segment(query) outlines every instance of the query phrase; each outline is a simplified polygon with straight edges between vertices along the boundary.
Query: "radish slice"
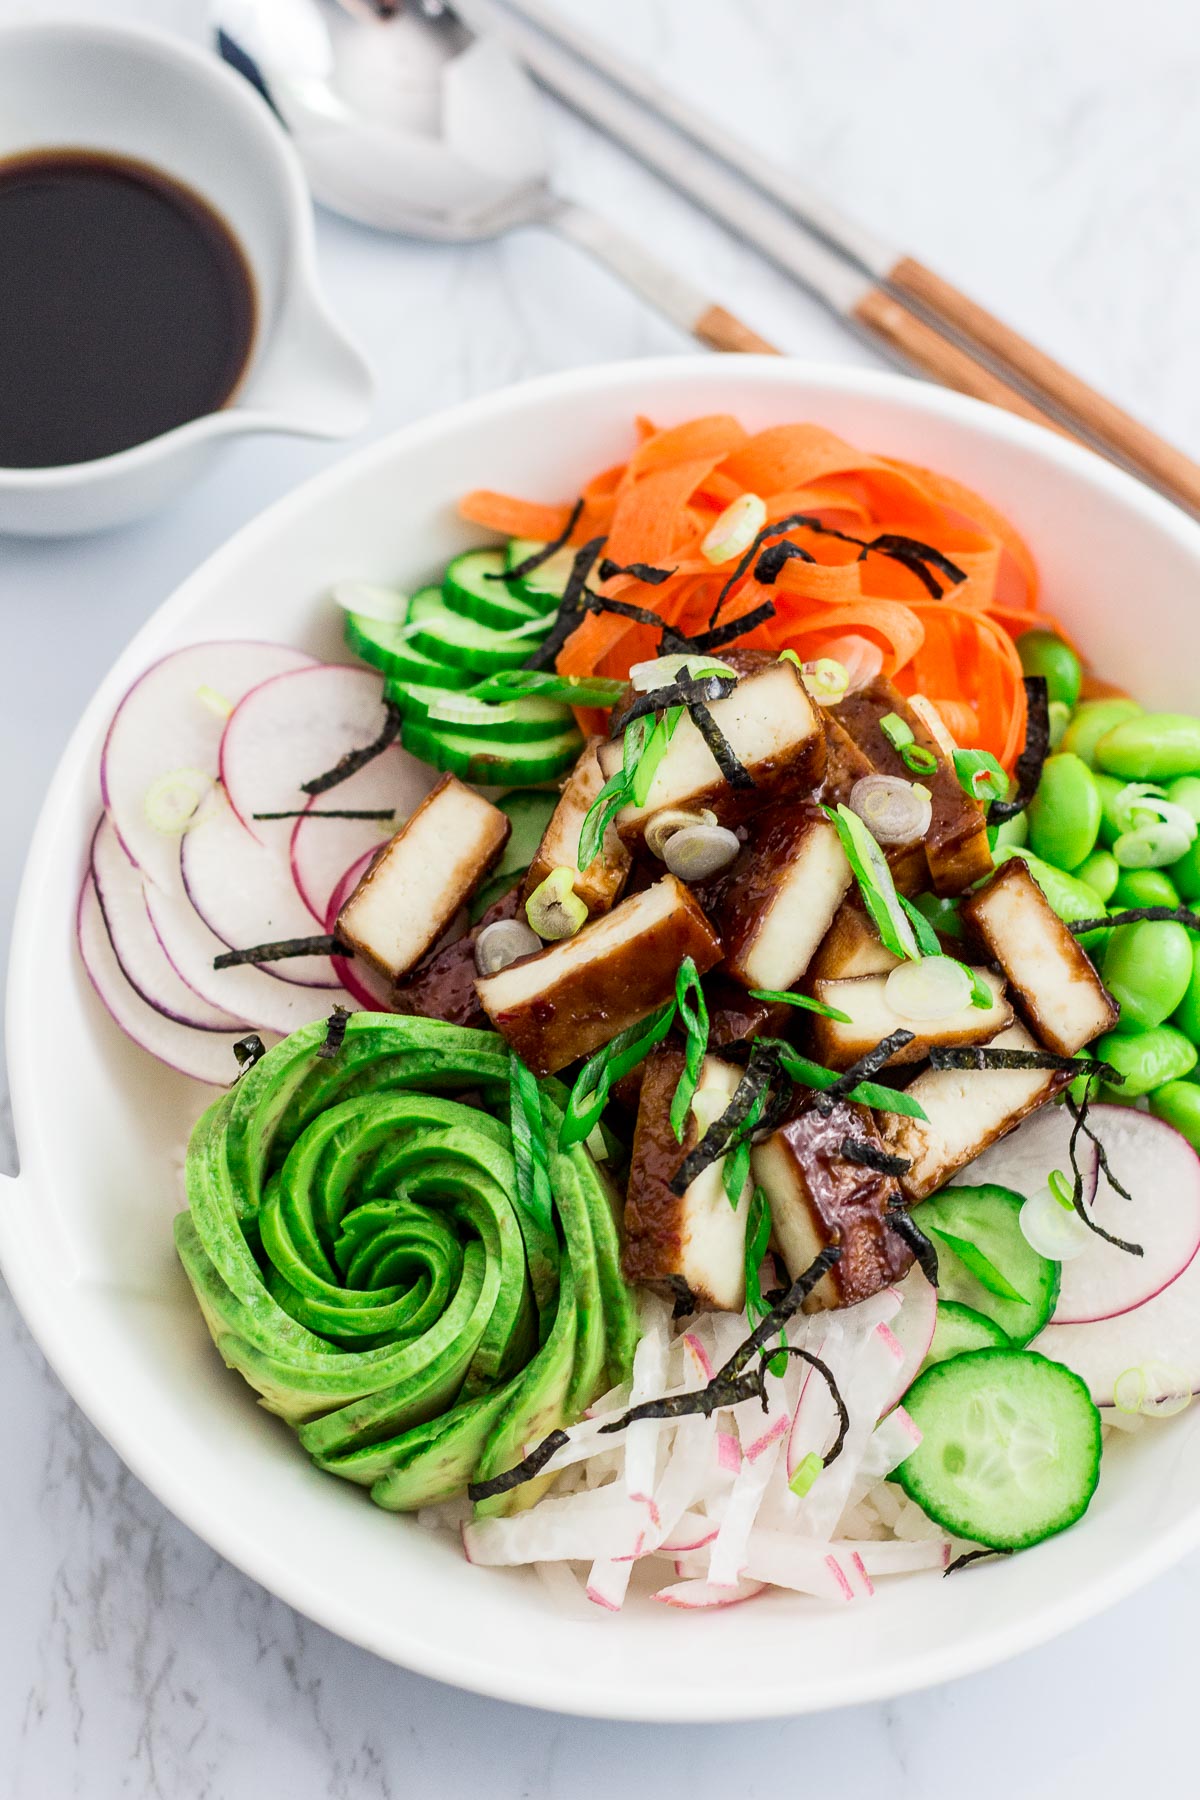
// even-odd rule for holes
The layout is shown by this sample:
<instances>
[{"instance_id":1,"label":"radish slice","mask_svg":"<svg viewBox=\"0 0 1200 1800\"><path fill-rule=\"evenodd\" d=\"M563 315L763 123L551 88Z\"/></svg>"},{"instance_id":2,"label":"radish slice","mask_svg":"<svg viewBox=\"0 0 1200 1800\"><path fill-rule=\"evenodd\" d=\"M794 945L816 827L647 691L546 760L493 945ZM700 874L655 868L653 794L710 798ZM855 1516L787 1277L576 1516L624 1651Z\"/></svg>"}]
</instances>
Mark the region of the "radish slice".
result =
<instances>
[{"instance_id":1,"label":"radish slice","mask_svg":"<svg viewBox=\"0 0 1200 1800\"><path fill-rule=\"evenodd\" d=\"M844 1547L783 1531L756 1529L747 1546L746 1573L750 1578L815 1596L828 1602L844 1603L866 1593L866 1583L857 1571L848 1566L849 1560Z\"/></svg>"},{"instance_id":2,"label":"radish slice","mask_svg":"<svg viewBox=\"0 0 1200 1800\"><path fill-rule=\"evenodd\" d=\"M1030 1347L1081 1375L1098 1407L1114 1407L1116 1384L1131 1370L1161 1366L1170 1372L1159 1392L1147 1396L1150 1400L1170 1401L1182 1390L1200 1394L1200 1258L1196 1258L1176 1280L1140 1307L1094 1322L1076 1325L1050 1325Z\"/></svg>"},{"instance_id":3,"label":"radish slice","mask_svg":"<svg viewBox=\"0 0 1200 1800\"><path fill-rule=\"evenodd\" d=\"M387 977L357 959L334 956L331 960L336 974L347 991L365 1010L387 1012L395 1011L393 988ZM324 928L331 934L335 932L337 919L342 906L372 861L375 851L367 850L344 874L332 890Z\"/></svg>"},{"instance_id":4,"label":"radish slice","mask_svg":"<svg viewBox=\"0 0 1200 1800\"><path fill-rule=\"evenodd\" d=\"M217 776L221 740L227 721L221 702L234 708L246 693L276 675L316 665L311 657L288 646L250 641L217 641L189 646L154 663L130 688L112 720L102 752L100 774L102 799L129 858L153 881L170 888L178 861L178 839L155 828L145 812L146 796L155 780L177 769L195 769Z\"/></svg>"},{"instance_id":5,"label":"radish slice","mask_svg":"<svg viewBox=\"0 0 1200 1800\"><path fill-rule=\"evenodd\" d=\"M313 935L313 920L294 884L289 859L273 846L265 846L244 828L228 805L222 803L182 838L180 852L181 879L188 898L209 929L230 949ZM341 988L341 982L328 956L312 956L254 965L275 978L314 988Z\"/></svg>"},{"instance_id":6,"label":"radish slice","mask_svg":"<svg viewBox=\"0 0 1200 1800\"><path fill-rule=\"evenodd\" d=\"M398 830L426 796L437 779L437 773L396 745L328 793L310 799L308 816L294 822L290 848L293 878L303 901L315 918L325 921L334 890L347 868L378 850ZM328 808L363 810L394 809L394 820L346 820L312 815Z\"/></svg>"},{"instance_id":7,"label":"radish slice","mask_svg":"<svg viewBox=\"0 0 1200 1800\"><path fill-rule=\"evenodd\" d=\"M912 1384L928 1353L936 1325L937 1299L936 1291L919 1268L915 1266L894 1290L901 1298L901 1308L890 1321L890 1330L901 1346L903 1357L896 1368L894 1384L879 1412L881 1417L891 1412Z\"/></svg>"},{"instance_id":8,"label":"radish slice","mask_svg":"<svg viewBox=\"0 0 1200 1800\"><path fill-rule=\"evenodd\" d=\"M91 872L110 943L125 979L145 1003L172 1021L202 1031L245 1031L245 1023L223 1009L206 1003L184 982L167 957L153 929L147 909L142 876L127 857L107 815L98 824L91 846Z\"/></svg>"},{"instance_id":9,"label":"radish slice","mask_svg":"<svg viewBox=\"0 0 1200 1800\"><path fill-rule=\"evenodd\" d=\"M568 1496L544 1498L532 1509L506 1517L488 1517L470 1522L462 1528L463 1547L469 1562L491 1566L511 1566L537 1561L585 1560L638 1556L645 1541L647 1510L609 1487Z\"/></svg>"},{"instance_id":10,"label":"radish slice","mask_svg":"<svg viewBox=\"0 0 1200 1800\"><path fill-rule=\"evenodd\" d=\"M1111 1318L1141 1307L1180 1277L1200 1251L1200 1160L1185 1139L1164 1121L1124 1106L1096 1105L1089 1109L1088 1122L1099 1138L1115 1175L1131 1191L1132 1201L1126 1200L1102 1177L1087 1211L1106 1230L1143 1247L1143 1255L1135 1257L1089 1232L1083 1252L1062 1265L1060 1294L1053 1318L1054 1326L1080 1325Z\"/></svg>"},{"instance_id":11,"label":"radish slice","mask_svg":"<svg viewBox=\"0 0 1200 1800\"><path fill-rule=\"evenodd\" d=\"M731 1586L718 1587L703 1579L689 1579L678 1582L655 1593L651 1598L670 1606L688 1610L729 1607L757 1597L765 1590L767 1583L760 1581L741 1579Z\"/></svg>"},{"instance_id":12,"label":"radish slice","mask_svg":"<svg viewBox=\"0 0 1200 1800\"><path fill-rule=\"evenodd\" d=\"M238 1029L225 1035L181 1024L147 1003L125 978L109 936L94 882L89 872L81 891L77 917L77 933L80 953L90 981L110 1016L127 1036L161 1062L187 1076L212 1086L228 1086L239 1071L232 1045L244 1033Z\"/></svg>"},{"instance_id":13,"label":"radish slice","mask_svg":"<svg viewBox=\"0 0 1200 1800\"><path fill-rule=\"evenodd\" d=\"M290 840L293 822L255 820L255 813L304 809L310 801L301 784L326 773L348 753L372 743L386 721L379 677L366 670L341 665L313 664L265 680L242 698L226 723L220 746L220 776L233 809L246 828L263 842Z\"/></svg>"},{"instance_id":14,"label":"radish slice","mask_svg":"<svg viewBox=\"0 0 1200 1800\"><path fill-rule=\"evenodd\" d=\"M992 1183L1010 1188L1028 1198L1047 1189L1049 1174L1056 1169L1070 1174L1069 1150L1074 1121L1064 1106L1049 1105L1038 1110L1010 1134L989 1147L954 1177L954 1186ZM1095 1197L1099 1164L1095 1147L1082 1133L1077 1143L1077 1153L1084 1176L1083 1200L1090 1204ZM1093 1107L1090 1116L1101 1110Z\"/></svg>"}]
</instances>

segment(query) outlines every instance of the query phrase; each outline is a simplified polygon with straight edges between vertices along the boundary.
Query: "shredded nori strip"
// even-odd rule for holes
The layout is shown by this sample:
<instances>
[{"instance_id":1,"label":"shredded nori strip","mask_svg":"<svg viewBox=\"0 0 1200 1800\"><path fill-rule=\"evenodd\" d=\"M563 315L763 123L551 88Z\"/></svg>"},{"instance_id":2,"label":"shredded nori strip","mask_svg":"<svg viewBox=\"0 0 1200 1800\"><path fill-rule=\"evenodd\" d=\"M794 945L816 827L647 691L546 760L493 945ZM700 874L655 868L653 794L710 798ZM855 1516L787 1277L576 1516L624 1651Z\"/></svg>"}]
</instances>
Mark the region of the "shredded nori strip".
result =
<instances>
[{"instance_id":1,"label":"shredded nori strip","mask_svg":"<svg viewBox=\"0 0 1200 1800\"><path fill-rule=\"evenodd\" d=\"M585 499L581 495L575 502L564 528L556 538L548 542L513 568L494 574L487 574L485 578L509 583L520 580L531 574L568 544L582 514Z\"/></svg>"},{"instance_id":2,"label":"shredded nori strip","mask_svg":"<svg viewBox=\"0 0 1200 1800\"><path fill-rule=\"evenodd\" d=\"M1130 1254L1141 1256L1145 1253L1143 1247L1111 1234L1090 1217L1083 1200L1083 1173L1078 1160L1077 1147L1080 1134L1086 1134L1097 1147L1106 1177L1126 1199L1132 1198L1125 1189L1113 1180L1105 1155L1087 1124L1088 1099L1080 1107L1068 1096L1068 1106L1074 1121L1068 1151L1073 1178L1072 1203L1077 1214L1089 1229L1106 1241Z\"/></svg>"},{"instance_id":3,"label":"shredded nori strip","mask_svg":"<svg viewBox=\"0 0 1200 1800\"><path fill-rule=\"evenodd\" d=\"M888 1153L877 1146L865 1141L848 1137L843 1140L839 1153L846 1160L891 1177L898 1177L908 1172L912 1165L910 1159Z\"/></svg>"},{"instance_id":4,"label":"shredded nori strip","mask_svg":"<svg viewBox=\"0 0 1200 1800\"><path fill-rule=\"evenodd\" d=\"M703 738L726 782L733 788L752 789L758 786L753 777L743 765L702 700L696 699L688 704L689 715Z\"/></svg>"},{"instance_id":5,"label":"shredded nori strip","mask_svg":"<svg viewBox=\"0 0 1200 1800\"><path fill-rule=\"evenodd\" d=\"M568 1432L560 1428L553 1431L520 1462L501 1474L488 1480L468 1485L467 1496L473 1504L506 1493L535 1477L557 1452L570 1442Z\"/></svg>"},{"instance_id":6,"label":"shredded nori strip","mask_svg":"<svg viewBox=\"0 0 1200 1800\"><path fill-rule=\"evenodd\" d=\"M985 1559L1008 1557L1014 1553L1008 1548L982 1548L963 1553L949 1564L943 1572L943 1578L966 1567Z\"/></svg>"},{"instance_id":7,"label":"shredded nori strip","mask_svg":"<svg viewBox=\"0 0 1200 1800\"><path fill-rule=\"evenodd\" d=\"M932 1242L915 1223L905 1208L903 1197L897 1194L889 1205L885 1217L885 1223L913 1252L916 1261L929 1282L935 1289L939 1286L939 1269L937 1252Z\"/></svg>"},{"instance_id":8,"label":"shredded nori strip","mask_svg":"<svg viewBox=\"0 0 1200 1800\"><path fill-rule=\"evenodd\" d=\"M339 785L386 751L399 736L403 717L401 710L391 700L384 700L385 722L377 738L367 745L346 753L333 768L321 775L301 784L301 791L314 796L321 794Z\"/></svg>"},{"instance_id":9,"label":"shredded nori strip","mask_svg":"<svg viewBox=\"0 0 1200 1800\"><path fill-rule=\"evenodd\" d=\"M696 700L717 700L728 696L737 684L737 676L716 674L694 678L684 673L673 682L637 695L625 711L610 722L610 738L618 737L637 719L681 706L686 707Z\"/></svg>"},{"instance_id":10,"label":"shredded nori strip","mask_svg":"<svg viewBox=\"0 0 1200 1800\"><path fill-rule=\"evenodd\" d=\"M1092 1074L1114 1085L1122 1083L1125 1078L1108 1064L1084 1057L1071 1057L1044 1050L1007 1049L988 1046L933 1046L930 1051L930 1064L933 1069L980 1070L1045 1070L1066 1073L1073 1077L1086 1074Z\"/></svg>"},{"instance_id":11,"label":"shredded nori strip","mask_svg":"<svg viewBox=\"0 0 1200 1800\"><path fill-rule=\"evenodd\" d=\"M654 586L662 584L676 574L678 570L660 568L641 562L633 562L625 565L621 565L606 557L601 560L597 572L601 581L606 582L619 575L632 575L642 582Z\"/></svg>"},{"instance_id":12,"label":"shredded nori strip","mask_svg":"<svg viewBox=\"0 0 1200 1800\"><path fill-rule=\"evenodd\" d=\"M215 970L248 964L257 964L305 956L353 955L352 949L331 933L309 937L283 940L227 951L214 958L213 965Z\"/></svg>"},{"instance_id":13,"label":"shredded nori strip","mask_svg":"<svg viewBox=\"0 0 1200 1800\"><path fill-rule=\"evenodd\" d=\"M919 579L934 599L941 598L945 590L930 572L931 567L938 570L951 585L957 585L966 580L966 573L936 548L903 534L885 533L865 546L861 560L871 551L888 556L902 565Z\"/></svg>"},{"instance_id":14,"label":"shredded nori strip","mask_svg":"<svg viewBox=\"0 0 1200 1800\"><path fill-rule=\"evenodd\" d=\"M329 818L387 822L395 819L395 808L363 809L326 809L304 808L272 812L256 812L251 816L256 820L281 820L291 818Z\"/></svg>"},{"instance_id":15,"label":"shredded nori strip","mask_svg":"<svg viewBox=\"0 0 1200 1800\"><path fill-rule=\"evenodd\" d=\"M334 1059L341 1049L344 1042L348 1020L350 1016L349 1009L335 1004L326 1022L326 1035L316 1053L319 1058Z\"/></svg>"},{"instance_id":16,"label":"shredded nori strip","mask_svg":"<svg viewBox=\"0 0 1200 1800\"><path fill-rule=\"evenodd\" d=\"M899 1028L880 1041L849 1067L828 1088L816 1090L816 1107L824 1114L828 1113L834 1104L844 1099L860 1081L868 1080L884 1066L895 1053L913 1041L915 1034L906 1028Z\"/></svg>"},{"instance_id":17,"label":"shredded nori strip","mask_svg":"<svg viewBox=\"0 0 1200 1800\"><path fill-rule=\"evenodd\" d=\"M774 585L785 564L791 560L800 560L813 565L817 559L804 547L789 540L783 539L767 547L762 553L754 569L754 579L764 585Z\"/></svg>"},{"instance_id":18,"label":"shredded nori strip","mask_svg":"<svg viewBox=\"0 0 1200 1800\"><path fill-rule=\"evenodd\" d=\"M753 1108L772 1083L774 1066L755 1056L752 1049L749 1064L725 1110L707 1129L700 1140L684 1158L669 1185L671 1193L681 1197L693 1181L708 1167L732 1149Z\"/></svg>"},{"instance_id":19,"label":"shredded nori strip","mask_svg":"<svg viewBox=\"0 0 1200 1800\"><path fill-rule=\"evenodd\" d=\"M693 640L695 647L703 653L711 653L731 643L774 618L777 610L774 600L767 600L749 612L727 622L723 625L698 634Z\"/></svg>"},{"instance_id":20,"label":"shredded nori strip","mask_svg":"<svg viewBox=\"0 0 1200 1800\"><path fill-rule=\"evenodd\" d=\"M1050 753L1051 741L1048 688L1046 678L1042 676L1025 676L1024 682L1027 704L1027 720L1025 742L1015 766L1017 791L1013 798L993 800L987 812L988 822L994 826L1024 811L1034 797L1040 782L1043 766Z\"/></svg>"},{"instance_id":21,"label":"shredded nori strip","mask_svg":"<svg viewBox=\"0 0 1200 1800\"><path fill-rule=\"evenodd\" d=\"M1069 1092L1064 1097L1071 1116L1079 1121L1082 1131L1092 1142L1097 1152L1099 1164L1110 1186L1126 1200L1132 1202L1133 1197L1112 1172L1104 1146L1088 1122L1087 1114L1091 1104L1090 1097L1086 1095L1082 1107L1077 1103Z\"/></svg>"},{"instance_id":22,"label":"shredded nori strip","mask_svg":"<svg viewBox=\"0 0 1200 1800\"><path fill-rule=\"evenodd\" d=\"M738 1347L718 1375L739 1372L753 1356L768 1348L774 1354L770 1341L779 1333L821 1280L840 1260L842 1252L840 1244L831 1244L823 1248L808 1267L791 1284L783 1296L760 1321L748 1338Z\"/></svg>"},{"instance_id":23,"label":"shredded nori strip","mask_svg":"<svg viewBox=\"0 0 1200 1800\"><path fill-rule=\"evenodd\" d=\"M839 1424L834 1443L821 1459L823 1467L827 1468L842 1452L850 1424L849 1412L832 1370L821 1358L805 1349L781 1343L772 1354L763 1350L762 1355L769 1360L767 1365L780 1355L797 1357L817 1371L824 1379L838 1414Z\"/></svg>"},{"instance_id":24,"label":"shredded nori strip","mask_svg":"<svg viewBox=\"0 0 1200 1800\"><path fill-rule=\"evenodd\" d=\"M697 647L693 639L679 632L652 609L629 602L597 594L588 589L580 602L584 611L596 614L608 613L661 631L660 648L662 652L690 654L697 653Z\"/></svg>"},{"instance_id":25,"label":"shredded nori strip","mask_svg":"<svg viewBox=\"0 0 1200 1800\"><path fill-rule=\"evenodd\" d=\"M1112 928L1140 922L1178 922L1191 929L1200 930L1200 914L1189 907L1147 906L1127 909L1100 918L1068 922L1068 930L1078 936L1100 928Z\"/></svg>"},{"instance_id":26,"label":"shredded nori strip","mask_svg":"<svg viewBox=\"0 0 1200 1800\"><path fill-rule=\"evenodd\" d=\"M582 621L587 597L587 579L606 541L605 536L597 536L582 546L576 554L557 612L554 623L548 635L521 666L529 670L552 668L559 653L570 636Z\"/></svg>"},{"instance_id":27,"label":"shredded nori strip","mask_svg":"<svg viewBox=\"0 0 1200 1800\"><path fill-rule=\"evenodd\" d=\"M267 1053L261 1037L258 1033L250 1033L233 1043L232 1048L241 1073L246 1073Z\"/></svg>"}]
</instances>

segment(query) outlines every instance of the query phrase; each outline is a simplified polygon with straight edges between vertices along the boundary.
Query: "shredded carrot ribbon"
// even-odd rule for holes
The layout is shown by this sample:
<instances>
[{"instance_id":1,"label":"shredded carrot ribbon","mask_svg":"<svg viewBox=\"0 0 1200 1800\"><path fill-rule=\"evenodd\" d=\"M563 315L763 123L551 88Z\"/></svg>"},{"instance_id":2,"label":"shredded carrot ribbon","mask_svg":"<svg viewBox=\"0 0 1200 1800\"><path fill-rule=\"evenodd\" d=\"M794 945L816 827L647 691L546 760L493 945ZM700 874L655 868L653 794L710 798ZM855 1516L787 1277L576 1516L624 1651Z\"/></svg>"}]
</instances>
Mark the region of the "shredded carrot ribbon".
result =
<instances>
[{"instance_id":1,"label":"shredded carrot ribbon","mask_svg":"<svg viewBox=\"0 0 1200 1800\"><path fill-rule=\"evenodd\" d=\"M647 609L688 636L705 630L735 563L714 569L699 547L717 516L743 492L763 496L771 523L800 512L868 543L896 534L934 547L963 573L957 584L933 570L945 593L935 600L916 573L891 557L801 525L784 534L814 559L787 561L769 587L756 581L753 566L734 584L721 607L720 623L748 614L770 598L776 615L739 641L813 660L835 639L858 635L880 648L884 670L905 693L921 692L935 702L960 743L989 750L1011 769L1025 739L1025 694L1014 639L1033 625L1059 629L1040 609L1037 574L1030 551L1009 521L981 496L949 477L904 461L863 453L816 424L777 425L751 435L728 415L710 415L661 429L639 417L630 460L600 472L583 489L583 507L571 539L578 544L604 534L606 555L620 565L639 563L673 571L657 586L627 574L613 576L599 591ZM561 673L624 676L634 662L657 653L657 629L609 614L589 614L566 642L556 665ZM506 535L549 541L564 531L572 510L477 489L459 504L463 518Z\"/></svg>"}]
</instances>

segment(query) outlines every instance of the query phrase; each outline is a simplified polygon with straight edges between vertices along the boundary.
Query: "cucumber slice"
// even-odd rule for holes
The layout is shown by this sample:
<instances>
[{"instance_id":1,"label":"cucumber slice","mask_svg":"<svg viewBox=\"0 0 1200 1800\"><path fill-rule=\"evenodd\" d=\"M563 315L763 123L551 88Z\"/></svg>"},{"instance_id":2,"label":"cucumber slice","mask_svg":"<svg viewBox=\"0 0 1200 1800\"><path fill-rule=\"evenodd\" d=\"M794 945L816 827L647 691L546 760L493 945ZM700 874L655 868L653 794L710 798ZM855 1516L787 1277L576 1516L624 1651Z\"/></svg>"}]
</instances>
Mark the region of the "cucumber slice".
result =
<instances>
[{"instance_id":1,"label":"cucumber slice","mask_svg":"<svg viewBox=\"0 0 1200 1800\"><path fill-rule=\"evenodd\" d=\"M985 1348L1010 1348L1011 1344L1006 1334L989 1318L968 1306L952 1301L938 1301L934 1334L922 1370L962 1354Z\"/></svg>"},{"instance_id":2,"label":"cucumber slice","mask_svg":"<svg viewBox=\"0 0 1200 1800\"><path fill-rule=\"evenodd\" d=\"M996 1549L1015 1550L1033 1545L1073 1524L1085 1512L1099 1478L1102 1421L1084 1383L1072 1371L1035 1353L1008 1349L985 1349L961 1354L924 1371L905 1395L904 1407L922 1433L922 1443L898 1466L892 1479L938 1524L951 1533Z\"/></svg>"},{"instance_id":3,"label":"cucumber slice","mask_svg":"<svg viewBox=\"0 0 1200 1800\"><path fill-rule=\"evenodd\" d=\"M362 615L347 613L344 624L344 636L347 646L364 661L378 669L398 684L416 682L432 687L455 689L470 685L474 678L472 671L444 663L418 648L414 640L406 635L406 627L403 623L384 622ZM389 693L388 698L402 704L398 696Z\"/></svg>"},{"instance_id":4,"label":"cucumber slice","mask_svg":"<svg viewBox=\"0 0 1200 1800\"><path fill-rule=\"evenodd\" d=\"M1025 1239L1018 1220L1025 1197L1007 1188L989 1183L979 1187L947 1187L913 1209L912 1219L931 1239L938 1253L940 1282L939 1298L960 1303L992 1320L1013 1344L1027 1344L1049 1321L1059 1295L1060 1265L1039 1255ZM1019 1298L991 1292L940 1234L944 1232L977 1248Z\"/></svg>"},{"instance_id":5,"label":"cucumber slice","mask_svg":"<svg viewBox=\"0 0 1200 1800\"><path fill-rule=\"evenodd\" d=\"M554 737L571 728L573 721L570 709L562 704L531 697L495 704L479 700L470 695L441 688L413 685L395 700L405 717L433 727L471 735L481 734L514 743Z\"/></svg>"},{"instance_id":6,"label":"cucumber slice","mask_svg":"<svg viewBox=\"0 0 1200 1800\"><path fill-rule=\"evenodd\" d=\"M552 737L522 744L458 732L415 721L404 720L401 735L403 746L416 756L471 783L482 786L526 785L558 778L572 766L582 749L582 734L573 729Z\"/></svg>"},{"instance_id":7,"label":"cucumber slice","mask_svg":"<svg viewBox=\"0 0 1200 1800\"><path fill-rule=\"evenodd\" d=\"M557 793L536 789L516 789L497 800L496 804L510 819L512 828L506 845L490 877L476 893L469 905L470 923L475 923L484 912L524 876L535 855L558 800Z\"/></svg>"},{"instance_id":8,"label":"cucumber slice","mask_svg":"<svg viewBox=\"0 0 1200 1800\"><path fill-rule=\"evenodd\" d=\"M546 612L561 598L573 568L577 547L565 546L509 589L524 598L539 612ZM506 569L513 569L546 547L537 540L512 539L504 553Z\"/></svg>"},{"instance_id":9,"label":"cucumber slice","mask_svg":"<svg viewBox=\"0 0 1200 1800\"><path fill-rule=\"evenodd\" d=\"M502 875L492 875L475 894L468 905L468 916L470 924L474 925L493 904L516 886L526 873L525 869L518 869Z\"/></svg>"},{"instance_id":10,"label":"cucumber slice","mask_svg":"<svg viewBox=\"0 0 1200 1800\"><path fill-rule=\"evenodd\" d=\"M426 588L412 598L409 613L410 621L418 627L412 641L430 657L483 674L521 666L538 645L549 629L548 621L532 616L526 626L510 631L497 631L448 609L439 588Z\"/></svg>"},{"instance_id":11,"label":"cucumber slice","mask_svg":"<svg viewBox=\"0 0 1200 1800\"><path fill-rule=\"evenodd\" d=\"M533 608L520 594L518 584L511 589L501 580L492 578L502 575L506 565L504 552L497 550L477 550L465 553L452 560L445 571L442 593L446 606L454 612L491 628L505 630L523 624L544 611L544 607Z\"/></svg>"}]
</instances>

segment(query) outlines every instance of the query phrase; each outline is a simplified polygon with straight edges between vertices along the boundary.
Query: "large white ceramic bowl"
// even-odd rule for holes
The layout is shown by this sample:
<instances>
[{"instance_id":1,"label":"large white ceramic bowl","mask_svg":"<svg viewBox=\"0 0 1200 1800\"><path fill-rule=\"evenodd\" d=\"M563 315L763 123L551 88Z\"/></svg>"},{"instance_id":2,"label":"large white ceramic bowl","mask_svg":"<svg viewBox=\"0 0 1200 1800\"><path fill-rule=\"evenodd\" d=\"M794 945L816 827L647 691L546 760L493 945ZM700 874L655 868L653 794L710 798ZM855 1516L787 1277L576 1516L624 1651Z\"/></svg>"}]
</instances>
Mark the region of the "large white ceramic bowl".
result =
<instances>
[{"instance_id":1,"label":"large white ceramic bowl","mask_svg":"<svg viewBox=\"0 0 1200 1800\"><path fill-rule=\"evenodd\" d=\"M28 863L13 946L7 1041L22 1173L0 1193L0 1252L20 1308L63 1382L136 1474L189 1526L241 1568L316 1621L400 1664L478 1691L548 1708L637 1720L712 1720L795 1713L888 1696L976 1670L1043 1641L1119 1599L1200 1542L1200 1415L1192 1413L1111 1447L1093 1507L1081 1525L1032 1552L947 1581L923 1575L882 1585L875 1601L836 1610L782 1596L699 1617L645 1603L589 1623L559 1616L532 1576L468 1567L454 1544L370 1505L361 1491L311 1469L292 1436L217 1359L171 1248L181 1143L207 1092L157 1067L103 1016L74 953L73 908L97 801L97 758L105 725L131 678L164 650L209 636L278 637L336 657L338 632L324 595L337 577L424 580L472 537L453 510L459 492L480 485L558 499L629 450L634 413L666 423L722 409L750 426L814 418L860 445L948 470L995 501L1032 541L1051 604L1105 669L1151 703L1195 708L1200 628L1200 529L1154 495L1070 443L988 407L890 375L817 368L770 358L685 358L570 372L489 396L407 429L322 475L243 530L170 598L125 651L82 718L51 787Z\"/></svg>"}]
</instances>

